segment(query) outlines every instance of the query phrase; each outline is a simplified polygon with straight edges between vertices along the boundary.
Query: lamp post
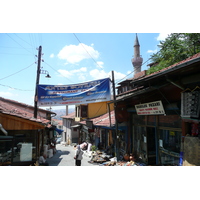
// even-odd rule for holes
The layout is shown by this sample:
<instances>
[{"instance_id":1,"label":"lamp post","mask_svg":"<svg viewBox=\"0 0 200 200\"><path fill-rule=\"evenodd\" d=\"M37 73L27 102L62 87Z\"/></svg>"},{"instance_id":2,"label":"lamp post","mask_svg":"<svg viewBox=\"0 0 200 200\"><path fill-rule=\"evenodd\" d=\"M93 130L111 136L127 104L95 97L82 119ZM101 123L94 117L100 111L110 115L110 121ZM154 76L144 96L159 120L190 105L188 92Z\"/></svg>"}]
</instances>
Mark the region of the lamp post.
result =
<instances>
[{"instance_id":1,"label":"lamp post","mask_svg":"<svg viewBox=\"0 0 200 200\"><path fill-rule=\"evenodd\" d=\"M34 103L34 118L38 119L37 118L37 107L38 97L38 93L37 86L39 83L40 74L48 74L44 77L48 78L52 78L51 77L48 72L49 71L43 70L42 71L40 66L41 64L42 46L39 46L38 57L37 73L36 80L35 94Z\"/></svg>"}]
</instances>

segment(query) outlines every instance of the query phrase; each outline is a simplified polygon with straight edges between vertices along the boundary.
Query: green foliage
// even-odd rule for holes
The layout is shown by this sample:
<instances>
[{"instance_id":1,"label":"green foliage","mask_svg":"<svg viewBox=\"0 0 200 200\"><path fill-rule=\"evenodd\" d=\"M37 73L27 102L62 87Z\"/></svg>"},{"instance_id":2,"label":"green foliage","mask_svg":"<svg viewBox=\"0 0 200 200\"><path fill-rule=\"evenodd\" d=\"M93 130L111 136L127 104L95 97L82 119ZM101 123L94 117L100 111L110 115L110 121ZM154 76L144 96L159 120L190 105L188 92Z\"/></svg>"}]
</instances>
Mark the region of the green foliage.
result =
<instances>
[{"instance_id":1,"label":"green foliage","mask_svg":"<svg viewBox=\"0 0 200 200\"><path fill-rule=\"evenodd\" d=\"M154 72L162 69L174 64L187 58L195 54L196 53L200 52L200 33L172 33L164 40L166 41L161 41L159 45L157 46L161 49L156 53L151 56L151 58L152 62L157 63L158 63L155 67L151 67L148 71L147 69L147 74L150 74Z\"/></svg>"},{"instance_id":2,"label":"green foliage","mask_svg":"<svg viewBox=\"0 0 200 200\"><path fill-rule=\"evenodd\" d=\"M91 148L92 151L96 151L97 149L97 148L94 144Z\"/></svg>"}]
</instances>

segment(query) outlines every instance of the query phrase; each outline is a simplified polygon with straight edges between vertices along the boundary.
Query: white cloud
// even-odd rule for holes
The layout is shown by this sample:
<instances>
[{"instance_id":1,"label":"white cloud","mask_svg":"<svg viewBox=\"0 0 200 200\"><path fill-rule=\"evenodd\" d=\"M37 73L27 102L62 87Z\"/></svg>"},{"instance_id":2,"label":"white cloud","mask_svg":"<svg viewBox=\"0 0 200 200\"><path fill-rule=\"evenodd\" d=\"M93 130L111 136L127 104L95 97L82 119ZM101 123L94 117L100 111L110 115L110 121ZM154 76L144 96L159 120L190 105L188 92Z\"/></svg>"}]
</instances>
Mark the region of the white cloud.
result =
<instances>
[{"instance_id":1,"label":"white cloud","mask_svg":"<svg viewBox=\"0 0 200 200\"><path fill-rule=\"evenodd\" d=\"M63 69L59 69L58 72L59 72L59 76L63 76L67 78L71 78L75 75L77 80L84 81L86 79L85 74L86 71L87 73L87 68L85 67L83 67L79 69L76 69L68 71Z\"/></svg>"},{"instance_id":2,"label":"white cloud","mask_svg":"<svg viewBox=\"0 0 200 200\"><path fill-rule=\"evenodd\" d=\"M54 58L56 56L52 53L50 56L50 58Z\"/></svg>"},{"instance_id":3,"label":"white cloud","mask_svg":"<svg viewBox=\"0 0 200 200\"><path fill-rule=\"evenodd\" d=\"M73 75L72 74L70 71L69 71L61 69L59 69L58 72L59 72L59 76L63 76L68 78Z\"/></svg>"},{"instance_id":4,"label":"white cloud","mask_svg":"<svg viewBox=\"0 0 200 200\"><path fill-rule=\"evenodd\" d=\"M158 41L165 40L168 36L168 35L172 33L159 33L158 37L156 38Z\"/></svg>"},{"instance_id":5,"label":"white cloud","mask_svg":"<svg viewBox=\"0 0 200 200\"><path fill-rule=\"evenodd\" d=\"M91 70L90 72L90 76L91 75L93 79L98 79L112 77L111 71L109 72L108 73L103 70L93 69L95 70ZM117 80L124 78L126 75L119 72L114 71L114 79Z\"/></svg>"},{"instance_id":6,"label":"white cloud","mask_svg":"<svg viewBox=\"0 0 200 200\"><path fill-rule=\"evenodd\" d=\"M157 51L157 49L153 50L148 50L147 53L156 53Z\"/></svg>"},{"instance_id":7,"label":"white cloud","mask_svg":"<svg viewBox=\"0 0 200 200\"><path fill-rule=\"evenodd\" d=\"M92 47L94 45L89 46L82 43L80 43L80 44L76 46L77 45L71 45L63 47L63 48L57 55L59 59L61 59L65 60L70 63L74 64L79 62L85 59L88 59L92 57L92 58L97 59L99 56L99 52Z\"/></svg>"},{"instance_id":8,"label":"white cloud","mask_svg":"<svg viewBox=\"0 0 200 200\"><path fill-rule=\"evenodd\" d=\"M85 67L82 67L82 68L69 71L74 74L77 73L82 72L86 72L87 70L87 68Z\"/></svg>"},{"instance_id":9,"label":"white cloud","mask_svg":"<svg viewBox=\"0 0 200 200\"><path fill-rule=\"evenodd\" d=\"M0 92L0 96L5 97L9 97L13 96L13 94L9 92Z\"/></svg>"},{"instance_id":10,"label":"white cloud","mask_svg":"<svg viewBox=\"0 0 200 200\"><path fill-rule=\"evenodd\" d=\"M126 77L126 75L119 72L114 71L114 77L115 81L120 79L124 79L122 78Z\"/></svg>"},{"instance_id":11,"label":"white cloud","mask_svg":"<svg viewBox=\"0 0 200 200\"><path fill-rule=\"evenodd\" d=\"M97 62L97 67L101 68L101 69L105 68L103 67L104 63L105 62L100 61Z\"/></svg>"},{"instance_id":12,"label":"white cloud","mask_svg":"<svg viewBox=\"0 0 200 200\"><path fill-rule=\"evenodd\" d=\"M89 72L93 79L98 79L105 78L109 77L109 73L107 73L103 70L96 69L92 70Z\"/></svg>"}]
</instances>

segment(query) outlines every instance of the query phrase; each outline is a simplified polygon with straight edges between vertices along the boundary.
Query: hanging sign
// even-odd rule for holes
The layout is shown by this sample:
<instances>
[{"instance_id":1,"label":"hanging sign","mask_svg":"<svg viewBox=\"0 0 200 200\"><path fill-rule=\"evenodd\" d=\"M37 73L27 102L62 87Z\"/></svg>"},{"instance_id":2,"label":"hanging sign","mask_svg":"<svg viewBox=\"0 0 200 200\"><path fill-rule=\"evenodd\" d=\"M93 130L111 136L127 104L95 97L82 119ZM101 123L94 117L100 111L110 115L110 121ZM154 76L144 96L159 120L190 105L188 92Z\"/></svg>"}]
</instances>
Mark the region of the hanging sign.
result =
<instances>
[{"instance_id":1,"label":"hanging sign","mask_svg":"<svg viewBox=\"0 0 200 200\"><path fill-rule=\"evenodd\" d=\"M161 101L157 101L153 102L147 103L135 105L136 111L138 115L161 115L165 114L165 112Z\"/></svg>"},{"instance_id":2,"label":"hanging sign","mask_svg":"<svg viewBox=\"0 0 200 200\"><path fill-rule=\"evenodd\" d=\"M38 105L42 107L53 106L71 105L84 104L107 101L111 100L110 87L110 80L111 79L108 78L104 79L96 80L92 81L78 84L64 85L39 85L37 86L38 94Z\"/></svg>"}]
</instances>

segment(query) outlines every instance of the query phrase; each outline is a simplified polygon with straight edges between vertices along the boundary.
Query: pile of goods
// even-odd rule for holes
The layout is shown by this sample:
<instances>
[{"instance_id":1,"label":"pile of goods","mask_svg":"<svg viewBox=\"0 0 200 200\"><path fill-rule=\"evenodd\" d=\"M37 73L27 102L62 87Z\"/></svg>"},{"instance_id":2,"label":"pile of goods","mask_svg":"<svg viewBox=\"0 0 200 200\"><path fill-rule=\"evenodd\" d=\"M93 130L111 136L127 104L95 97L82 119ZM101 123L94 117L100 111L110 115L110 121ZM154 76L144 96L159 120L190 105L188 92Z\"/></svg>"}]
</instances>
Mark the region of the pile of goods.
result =
<instances>
[{"instance_id":1,"label":"pile of goods","mask_svg":"<svg viewBox=\"0 0 200 200\"><path fill-rule=\"evenodd\" d=\"M142 163L136 159L135 158L132 154L129 155L125 154L122 161L117 161L116 157L114 157L110 155L105 154L105 153L98 150L98 151L92 153L92 157L89 163L98 164L100 165L98 166L146 166L144 165L146 164Z\"/></svg>"},{"instance_id":2,"label":"pile of goods","mask_svg":"<svg viewBox=\"0 0 200 200\"><path fill-rule=\"evenodd\" d=\"M88 162L93 163L101 163L99 164L106 162L110 160L111 156L104 153L100 151L95 151L97 152L92 153L91 157L92 155L92 157L90 161Z\"/></svg>"}]
</instances>

